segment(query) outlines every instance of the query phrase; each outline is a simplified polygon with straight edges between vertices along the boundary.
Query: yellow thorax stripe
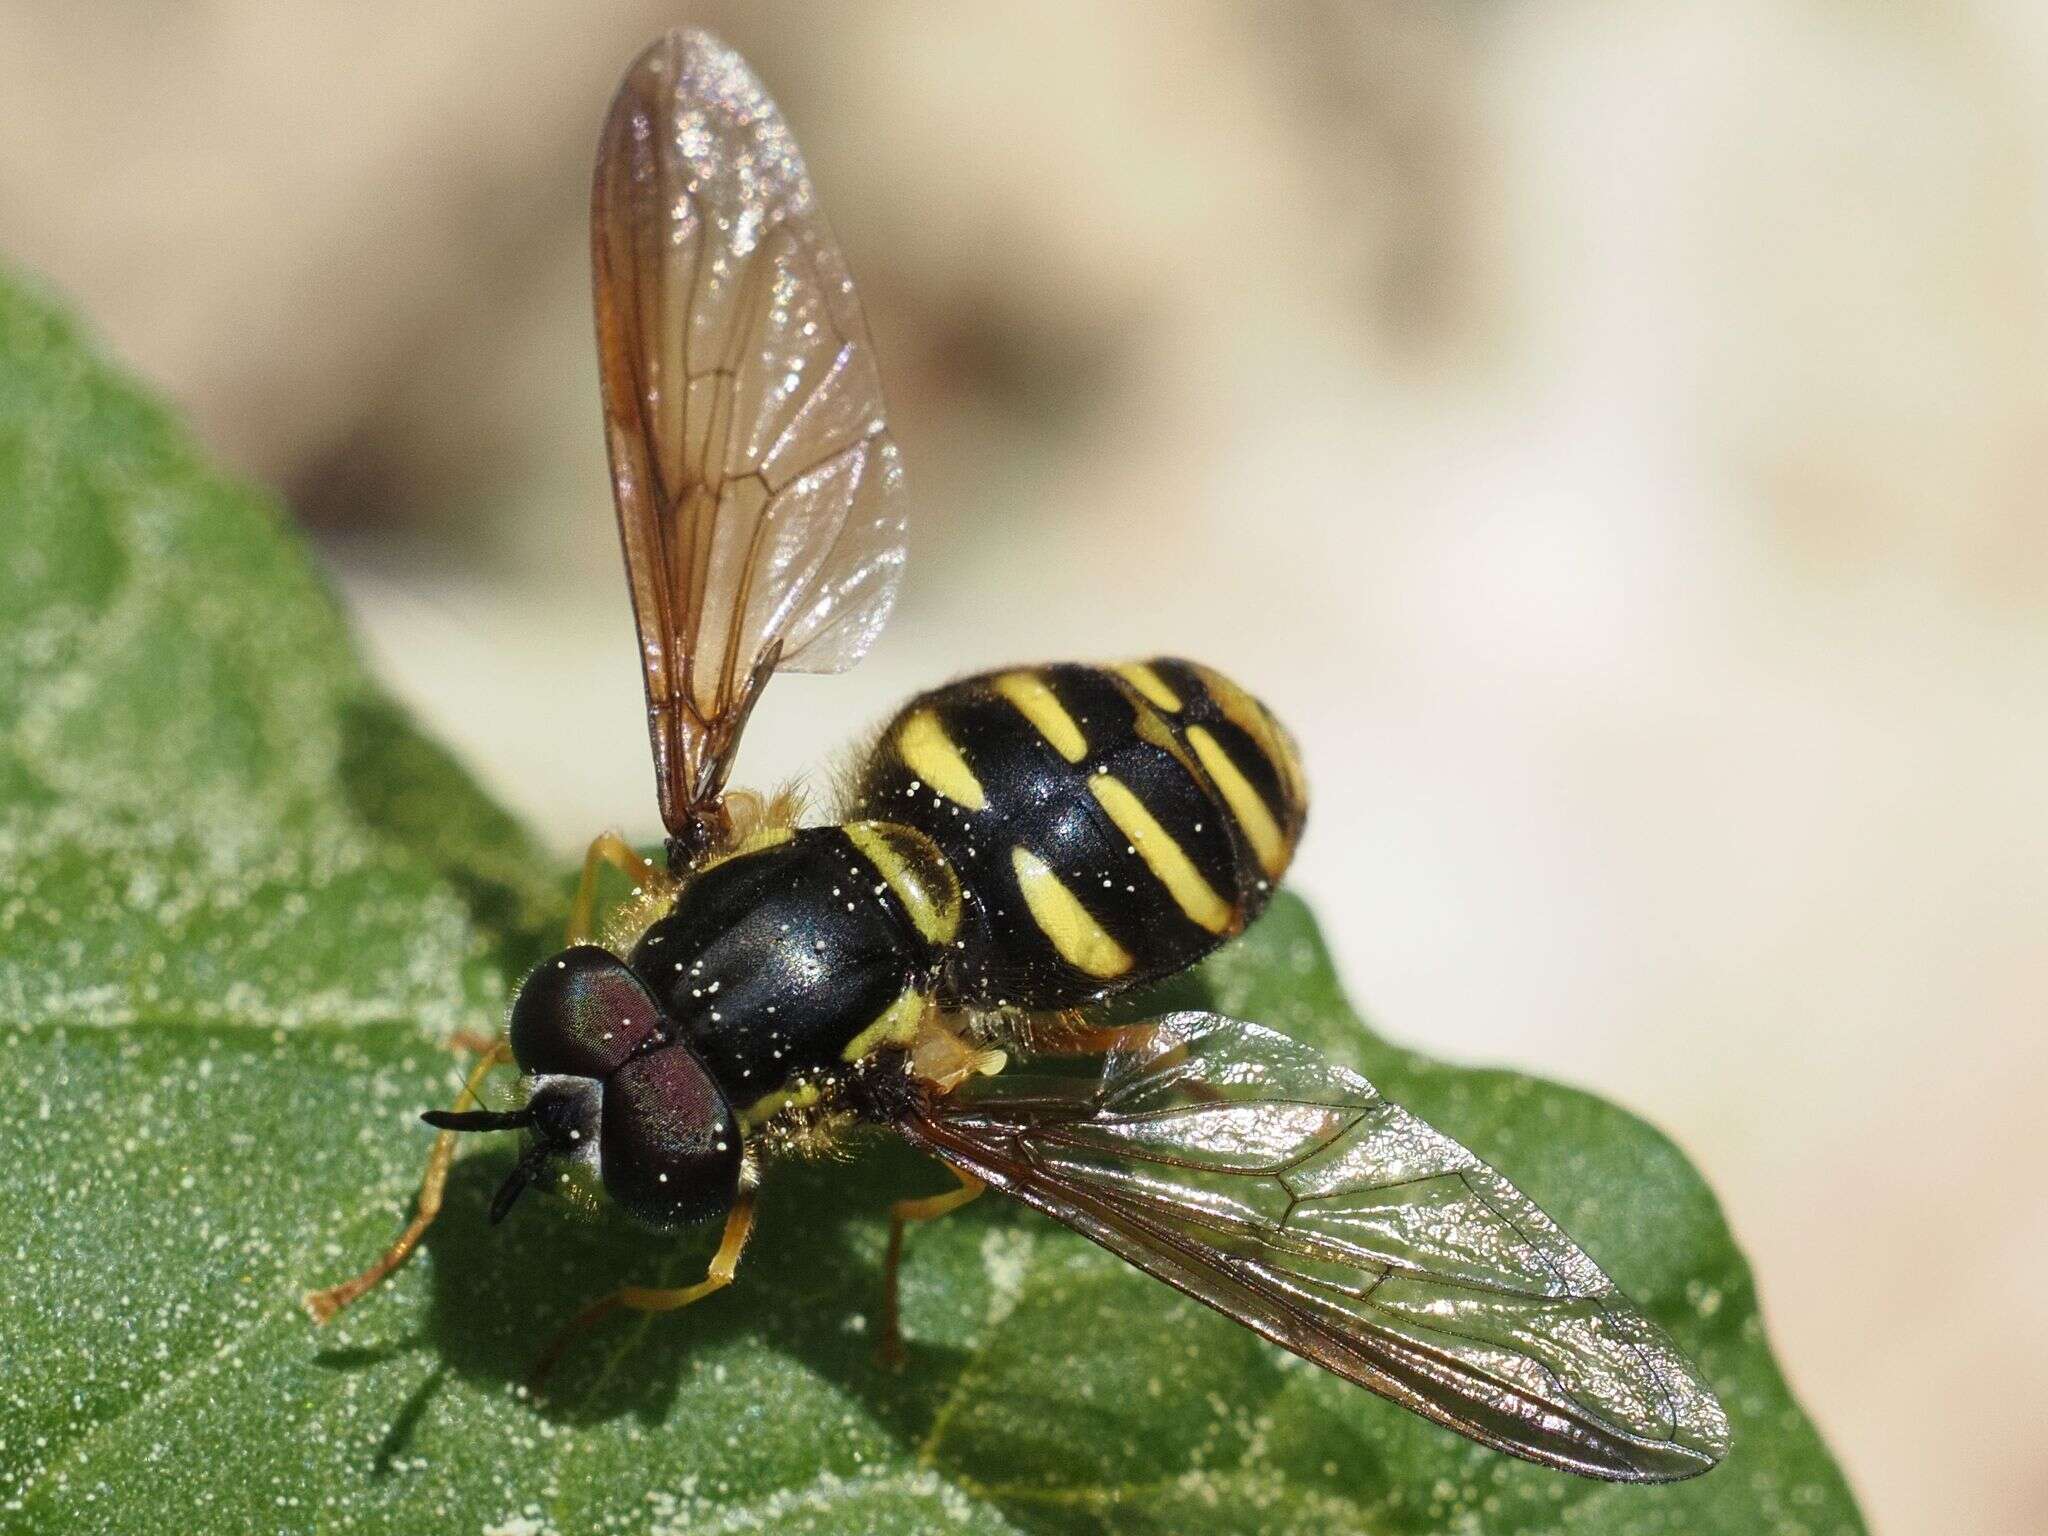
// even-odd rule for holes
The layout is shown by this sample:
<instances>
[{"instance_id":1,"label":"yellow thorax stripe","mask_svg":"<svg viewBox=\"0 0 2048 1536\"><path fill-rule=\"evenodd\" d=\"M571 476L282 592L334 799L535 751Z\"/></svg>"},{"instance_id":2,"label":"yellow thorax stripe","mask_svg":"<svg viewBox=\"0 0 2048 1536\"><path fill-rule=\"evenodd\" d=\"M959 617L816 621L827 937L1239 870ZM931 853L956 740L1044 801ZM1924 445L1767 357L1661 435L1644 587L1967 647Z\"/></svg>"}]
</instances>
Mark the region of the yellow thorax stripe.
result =
<instances>
[{"instance_id":1,"label":"yellow thorax stripe","mask_svg":"<svg viewBox=\"0 0 2048 1536\"><path fill-rule=\"evenodd\" d=\"M1107 979L1126 973L1132 966L1132 956L1103 928L1059 878L1042 860L1020 845L1012 848L1012 865L1032 918L1059 954L1068 964L1089 975Z\"/></svg>"},{"instance_id":2,"label":"yellow thorax stripe","mask_svg":"<svg viewBox=\"0 0 2048 1536\"><path fill-rule=\"evenodd\" d=\"M1087 752L1087 741L1079 726L1044 680L1030 671L1014 671L997 676L992 683L993 690L1010 703L1068 763L1078 763Z\"/></svg>"},{"instance_id":3,"label":"yellow thorax stripe","mask_svg":"<svg viewBox=\"0 0 2048 1536\"><path fill-rule=\"evenodd\" d=\"M749 1131L756 1129L777 1114L785 1110L798 1110L808 1108L818 1103L822 1096L820 1086L813 1081L803 1080L765 1094L744 1109L741 1114L742 1129Z\"/></svg>"},{"instance_id":4,"label":"yellow thorax stripe","mask_svg":"<svg viewBox=\"0 0 2048 1536\"><path fill-rule=\"evenodd\" d=\"M724 862L759 852L792 840L794 836L794 830L787 825L772 824L758 827L726 851L708 858L695 870L698 875Z\"/></svg>"},{"instance_id":5,"label":"yellow thorax stripe","mask_svg":"<svg viewBox=\"0 0 2048 1536\"><path fill-rule=\"evenodd\" d=\"M1248 780L1205 727L1189 727L1186 736L1205 770L1218 788L1268 876L1277 878L1288 862L1288 843L1269 808Z\"/></svg>"},{"instance_id":6,"label":"yellow thorax stripe","mask_svg":"<svg viewBox=\"0 0 2048 1536\"><path fill-rule=\"evenodd\" d=\"M1169 712L1177 712L1184 706L1181 698L1153 667L1141 662L1129 662L1114 666L1112 670L1128 682L1153 705Z\"/></svg>"},{"instance_id":7,"label":"yellow thorax stripe","mask_svg":"<svg viewBox=\"0 0 2048 1536\"><path fill-rule=\"evenodd\" d=\"M986 799L983 787L932 709L917 709L899 728L896 748L907 768L939 793L970 810L979 811L985 807Z\"/></svg>"},{"instance_id":8,"label":"yellow thorax stripe","mask_svg":"<svg viewBox=\"0 0 2048 1536\"><path fill-rule=\"evenodd\" d=\"M1211 933L1223 933L1231 924L1233 909L1204 878L1175 839L1126 785L1106 772L1091 776L1088 788L1154 876L1159 880L1188 918Z\"/></svg>"},{"instance_id":9,"label":"yellow thorax stripe","mask_svg":"<svg viewBox=\"0 0 2048 1536\"><path fill-rule=\"evenodd\" d=\"M915 1040L927 999L914 986L902 992L877 1019L849 1041L842 1051L842 1058L851 1063L886 1045L906 1046Z\"/></svg>"},{"instance_id":10,"label":"yellow thorax stripe","mask_svg":"<svg viewBox=\"0 0 2048 1536\"><path fill-rule=\"evenodd\" d=\"M920 933L931 944L949 944L957 937L962 914L961 895L956 881L939 890L902 853L889 834L873 821L858 821L845 824L842 830L856 849L870 861L903 906ZM922 839L913 829L896 828L896 835ZM942 858L935 846L932 850L933 858Z\"/></svg>"}]
</instances>

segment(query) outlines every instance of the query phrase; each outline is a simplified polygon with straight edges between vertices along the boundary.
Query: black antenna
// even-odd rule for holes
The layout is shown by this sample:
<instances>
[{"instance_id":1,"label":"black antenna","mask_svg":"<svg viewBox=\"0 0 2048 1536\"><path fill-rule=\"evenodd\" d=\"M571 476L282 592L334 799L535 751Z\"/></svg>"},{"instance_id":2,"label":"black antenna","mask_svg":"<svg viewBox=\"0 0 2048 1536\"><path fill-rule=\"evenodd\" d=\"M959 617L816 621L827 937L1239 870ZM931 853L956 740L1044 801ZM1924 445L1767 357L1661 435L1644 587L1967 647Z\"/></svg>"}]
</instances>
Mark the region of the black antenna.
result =
<instances>
[{"instance_id":1,"label":"black antenna","mask_svg":"<svg viewBox=\"0 0 2048 1536\"><path fill-rule=\"evenodd\" d=\"M502 1221L525 1188L539 1173L551 1155L551 1149L543 1142L532 1147L508 1175L495 1194L488 1215L489 1222L495 1226Z\"/></svg>"},{"instance_id":2,"label":"black antenna","mask_svg":"<svg viewBox=\"0 0 2048 1536\"><path fill-rule=\"evenodd\" d=\"M523 1128L533 1123L534 1111L531 1105L519 1110L507 1112L482 1110L462 1111L429 1110L420 1116L425 1123L438 1129L462 1132L476 1132Z\"/></svg>"},{"instance_id":3,"label":"black antenna","mask_svg":"<svg viewBox=\"0 0 2048 1536\"><path fill-rule=\"evenodd\" d=\"M433 1110L422 1113L421 1120L437 1129L460 1132L484 1132L527 1128L541 1124L541 1113L550 1102L537 1097L520 1109L512 1111L472 1110L465 1111ZM489 1220L494 1226L502 1221L525 1188L538 1176L548 1161L564 1148L550 1125L542 1125L539 1139L534 1142L495 1192L489 1212Z\"/></svg>"}]
</instances>

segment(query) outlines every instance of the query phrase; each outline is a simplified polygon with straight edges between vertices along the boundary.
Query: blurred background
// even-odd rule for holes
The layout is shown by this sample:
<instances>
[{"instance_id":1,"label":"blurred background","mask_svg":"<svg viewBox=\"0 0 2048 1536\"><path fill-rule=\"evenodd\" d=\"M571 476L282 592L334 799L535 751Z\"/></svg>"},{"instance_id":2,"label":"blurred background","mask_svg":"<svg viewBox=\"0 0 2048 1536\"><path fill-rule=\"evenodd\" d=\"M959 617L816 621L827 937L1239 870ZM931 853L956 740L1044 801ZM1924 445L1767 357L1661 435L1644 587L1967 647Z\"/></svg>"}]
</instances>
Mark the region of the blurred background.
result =
<instances>
[{"instance_id":1,"label":"blurred background","mask_svg":"<svg viewBox=\"0 0 2048 1536\"><path fill-rule=\"evenodd\" d=\"M279 488L318 541L383 677L566 857L602 825L656 834L641 705L598 431L584 220L594 132L618 70L664 24L709 23L748 53L793 122L864 295L911 484L913 562L896 623L848 678L779 681L759 712L738 777L768 782L815 765L916 687L1000 661L1189 652L1261 692L1301 736L1317 801L1299 870L1358 1002L1393 1036L1452 1058L1515 1064L1606 1092L1671 1130L1713 1179L1757 1265L1780 1356L1884 1531L2036 1532L2048 1497L2041 1086L2048 1081L2048 108L2048 9L2022 0L1291 5L612 4L46 5L0 2L0 249L48 275L234 466Z\"/></svg>"}]
</instances>

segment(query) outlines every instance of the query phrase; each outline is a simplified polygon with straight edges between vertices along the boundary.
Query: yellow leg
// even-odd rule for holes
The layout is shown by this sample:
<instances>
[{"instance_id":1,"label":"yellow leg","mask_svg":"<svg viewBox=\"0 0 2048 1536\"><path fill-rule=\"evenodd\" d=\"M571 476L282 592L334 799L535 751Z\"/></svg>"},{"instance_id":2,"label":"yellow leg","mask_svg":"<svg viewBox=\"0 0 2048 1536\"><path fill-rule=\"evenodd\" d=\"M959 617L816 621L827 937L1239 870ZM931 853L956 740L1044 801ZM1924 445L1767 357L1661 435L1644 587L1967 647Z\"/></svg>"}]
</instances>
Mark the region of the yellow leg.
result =
<instances>
[{"instance_id":1,"label":"yellow leg","mask_svg":"<svg viewBox=\"0 0 2048 1536\"><path fill-rule=\"evenodd\" d=\"M567 931L566 943L571 946L591 942L595 936L596 883L600 866L608 862L632 881L636 889L661 890L671 883L669 875L651 861L644 858L616 833L608 831L594 838L587 851Z\"/></svg>"},{"instance_id":2,"label":"yellow leg","mask_svg":"<svg viewBox=\"0 0 2048 1536\"><path fill-rule=\"evenodd\" d=\"M1052 1056L1105 1054L1118 1046L1139 1045L1157 1030L1157 1023L1149 1022L1119 1026L1094 1025L1063 1022L1033 1029L1028 1038L1028 1049L1032 1054Z\"/></svg>"},{"instance_id":3,"label":"yellow leg","mask_svg":"<svg viewBox=\"0 0 2048 1536\"><path fill-rule=\"evenodd\" d=\"M723 805L730 832L730 843L735 845L763 826L767 813L767 803L759 792L745 789L732 789L723 794Z\"/></svg>"},{"instance_id":4,"label":"yellow leg","mask_svg":"<svg viewBox=\"0 0 2048 1536\"><path fill-rule=\"evenodd\" d=\"M671 1288L624 1286L587 1307L560 1332L535 1363L529 1382L537 1388L575 1339L618 1310L654 1313L681 1309L730 1285L754 1224L754 1190L741 1189L729 1213L719 1246L710 1262L705 1279L690 1286Z\"/></svg>"},{"instance_id":5,"label":"yellow leg","mask_svg":"<svg viewBox=\"0 0 2048 1536\"><path fill-rule=\"evenodd\" d=\"M957 1181L957 1188L939 1195L898 1201L891 1206L891 1224L885 1256L882 1317L877 1349L878 1358L887 1368L901 1368L904 1358L899 1309L899 1274L905 1228L909 1222L933 1220L960 1208L981 1195L988 1186L976 1176L948 1163L947 1167Z\"/></svg>"},{"instance_id":6,"label":"yellow leg","mask_svg":"<svg viewBox=\"0 0 2048 1536\"><path fill-rule=\"evenodd\" d=\"M1105 1054L1114 1049L1142 1049L1159 1027L1157 1020L1119 1026L1090 1025L1080 1021L1063 1019L1029 1032L1024 1043L1028 1054L1052 1057ZM1186 1088L1189 1098L1216 1103L1227 1097L1223 1091L1211 1085L1198 1084ZM1182 1045L1159 1055L1153 1063L1155 1069L1167 1068L1185 1059L1186 1047Z\"/></svg>"},{"instance_id":7,"label":"yellow leg","mask_svg":"<svg viewBox=\"0 0 2048 1536\"><path fill-rule=\"evenodd\" d=\"M316 1323L325 1323L378 1284L407 1260L441 1209L447 1178L456 1147L457 1133L445 1130L438 1133L426 1166L415 1215L396 1241L373 1263L356 1276L327 1289L309 1292L302 1301ZM490 1071L511 1057L508 1043L501 1039L491 1044L474 1066L452 1107L458 1112L477 1102L477 1090Z\"/></svg>"}]
</instances>

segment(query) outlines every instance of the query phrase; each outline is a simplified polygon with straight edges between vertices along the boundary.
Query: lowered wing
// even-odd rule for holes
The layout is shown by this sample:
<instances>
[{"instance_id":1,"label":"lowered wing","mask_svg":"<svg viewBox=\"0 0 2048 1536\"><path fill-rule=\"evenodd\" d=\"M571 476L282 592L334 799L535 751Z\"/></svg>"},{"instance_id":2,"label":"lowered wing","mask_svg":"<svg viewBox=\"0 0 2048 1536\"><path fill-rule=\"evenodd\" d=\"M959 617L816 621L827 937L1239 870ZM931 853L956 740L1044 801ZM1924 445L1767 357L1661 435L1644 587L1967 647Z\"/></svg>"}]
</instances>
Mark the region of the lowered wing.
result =
<instances>
[{"instance_id":1,"label":"lowered wing","mask_svg":"<svg viewBox=\"0 0 2048 1536\"><path fill-rule=\"evenodd\" d=\"M1484 1444L1550 1466L1612 1481L1670 1481L1708 1470L1726 1453L1729 1427L1717 1399L1674 1345L1532 1201L1468 1151L1381 1096L1366 1080L1272 1030L1216 1015L1187 1011L1167 1016L1106 1056L1098 1081L1071 1092L1023 1077L995 1080L967 1096L941 1097L899 1125L911 1142L1026 1202L1296 1354Z\"/></svg>"}]
</instances>

